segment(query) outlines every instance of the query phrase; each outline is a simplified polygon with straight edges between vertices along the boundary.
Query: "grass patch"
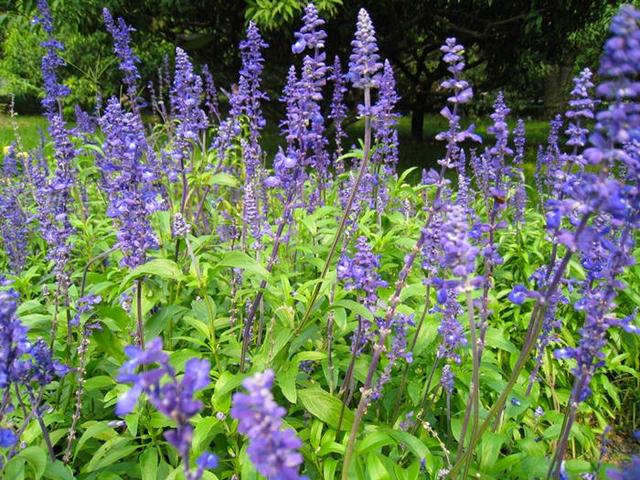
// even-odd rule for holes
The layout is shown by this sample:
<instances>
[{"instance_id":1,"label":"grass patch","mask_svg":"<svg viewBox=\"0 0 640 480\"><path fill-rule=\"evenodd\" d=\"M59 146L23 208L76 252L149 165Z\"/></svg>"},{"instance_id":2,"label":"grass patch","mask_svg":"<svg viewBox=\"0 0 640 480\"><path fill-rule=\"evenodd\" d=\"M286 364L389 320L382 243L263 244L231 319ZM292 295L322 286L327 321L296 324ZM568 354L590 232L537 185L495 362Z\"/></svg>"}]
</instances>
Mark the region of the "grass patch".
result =
<instances>
[{"instance_id":1,"label":"grass patch","mask_svg":"<svg viewBox=\"0 0 640 480\"><path fill-rule=\"evenodd\" d=\"M446 120L438 115L425 116L424 133L424 140L419 141L412 138L410 132L410 117L401 117L398 124L399 138L400 171L410 167L427 168L435 166L438 159L444 155L444 143L434 140L437 133L447 128ZM38 144L40 139L40 130L46 131L46 119L41 116L17 116L15 120L24 148L28 150L35 148ZM531 165L535 164L537 145L545 143L549 128L547 122L536 120L526 120L527 141L526 156L525 162ZM263 133L263 141L264 147L268 154L273 155L282 142L279 132L274 121L270 122ZM6 115L0 115L0 146L4 147L14 142L15 138L13 123L10 117ZM357 145L363 134L363 121L357 121L347 128L348 137L345 141L345 146ZM474 121L477 131L482 135L486 143L490 143L492 138L486 131L491 122L484 119ZM516 126L513 119L509 124L512 129ZM483 145L477 145L478 150L482 151Z\"/></svg>"}]
</instances>

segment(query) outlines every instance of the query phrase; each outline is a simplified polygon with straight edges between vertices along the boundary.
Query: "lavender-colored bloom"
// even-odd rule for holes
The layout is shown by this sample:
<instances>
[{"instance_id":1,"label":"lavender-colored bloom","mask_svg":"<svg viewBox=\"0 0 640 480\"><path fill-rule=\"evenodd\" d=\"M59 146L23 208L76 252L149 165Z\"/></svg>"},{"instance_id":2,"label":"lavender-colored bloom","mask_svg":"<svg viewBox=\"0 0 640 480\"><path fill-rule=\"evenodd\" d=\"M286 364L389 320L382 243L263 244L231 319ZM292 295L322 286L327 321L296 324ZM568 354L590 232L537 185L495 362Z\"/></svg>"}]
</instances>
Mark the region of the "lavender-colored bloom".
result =
<instances>
[{"instance_id":1,"label":"lavender-colored bloom","mask_svg":"<svg viewBox=\"0 0 640 480\"><path fill-rule=\"evenodd\" d=\"M438 358L449 360L457 364L462 361L458 352L461 348L467 345L467 341L465 337L463 328L457 319L462 312L462 309L457 299L457 294L455 289L450 288L445 290L445 296L439 300L444 300L442 307L437 306L434 310L442 314L442 319L438 331L442 339L436 354Z\"/></svg>"},{"instance_id":2,"label":"lavender-colored bloom","mask_svg":"<svg viewBox=\"0 0 640 480\"><path fill-rule=\"evenodd\" d=\"M42 62L42 73L45 86L45 98L42 103L49 123L49 132L53 140L56 169L53 176L42 184L35 194L38 207L38 217L43 235L50 248L48 256L54 263L54 271L62 292L66 291L69 282L67 269L70 248L69 239L73 231L69 219L69 207L74 176L72 161L76 153L70 138L70 133L66 128L62 114L57 106L60 99L69 93L68 89L58 83L56 69L65 63L56 54L64 47L54 36L53 21L46 0L40 0L38 6L41 16L37 21L41 24L47 35L48 40L42 44L47 51Z\"/></svg>"},{"instance_id":3,"label":"lavender-colored bloom","mask_svg":"<svg viewBox=\"0 0 640 480\"><path fill-rule=\"evenodd\" d=\"M10 448L14 446L17 442L18 438L12 430L8 429L0 428L0 448ZM1 462L0 465L1 467Z\"/></svg>"},{"instance_id":4,"label":"lavender-colored bloom","mask_svg":"<svg viewBox=\"0 0 640 480\"><path fill-rule=\"evenodd\" d=\"M248 178L244 188L243 216L244 230L247 235L249 231L254 238L253 248L260 249L262 237L261 217L258 206L258 200L255 188L252 182Z\"/></svg>"},{"instance_id":5,"label":"lavender-colored bloom","mask_svg":"<svg viewBox=\"0 0 640 480\"><path fill-rule=\"evenodd\" d=\"M453 391L455 378L453 373L451 369L451 365L448 363L443 366L441 374L440 383L446 392L450 395Z\"/></svg>"},{"instance_id":6,"label":"lavender-colored bloom","mask_svg":"<svg viewBox=\"0 0 640 480\"><path fill-rule=\"evenodd\" d=\"M204 468L213 468L216 463L214 456L208 453L200 457L197 462L198 469L194 472L189 468L189 454L194 431L189 420L203 409L203 403L195 398L195 393L209 386L210 382L209 377L210 365L209 361L192 358L185 365L185 372L181 380L178 379L174 370L169 363L169 356L162 351L162 342L160 338L156 338L149 342L145 350L132 346L126 347L125 352L129 358L121 367L118 378L120 383L132 383L133 387L118 399L116 413L121 417L133 411L141 395L144 394L152 405L162 414L176 423L176 428L165 432L164 435L168 442L178 451L183 462L187 479L196 480L200 478Z\"/></svg>"},{"instance_id":7,"label":"lavender-colored bloom","mask_svg":"<svg viewBox=\"0 0 640 480\"><path fill-rule=\"evenodd\" d=\"M522 305L525 301L528 296L529 292L527 288L522 285L516 285L511 291L508 295L508 300L517 305Z\"/></svg>"},{"instance_id":8,"label":"lavender-colored bloom","mask_svg":"<svg viewBox=\"0 0 640 480\"><path fill-rule=\"evenodd\" d=\"M54 30L53 19L49 7L48 0L39 0L37 5L40 16L35 18L35 22L41 25L46 34L47 38L41 45L46 50L46 54L42 58L41 66L45 92L45 96L42 101L42 105L45 111L47 118L51 118L56 113L60 114L59 107L59 102L70 93L70 89L66 86L59 83L57 75L57 69L65 65L65 61L57 54L64 49L63 44L54 37Z\"/></svg>"},{"instance_id":9,"label":"lavender-colored bloom","mask_svg":"<svg viewBox=\"0 0 640 480\"><path fill-rule=\"evenodd\" d=\"M464 281L475 272L475 263L478 252L478 248L472 245L469 235L469 230L465 211L462 206L454 204L450 204L445 207L446 216L442 228L442 248L443 254L441 258L441 263L442 267L450 269L453 275Z\"/></svg>"},{"instance_id":10,"label":"lavender-colored bloom","mask_svg":"<svg viewBox=\"0 0 640 480\"><path fill-rule=\"evenodd\" d=\"M518 119L514 134L515 153L511 175L513 179L513 187L515 191L513 194L513 199L514 217L517 222L523 222L527 200L527 195L525 185L524 169L523 169L526 139L525 123L522 119Z\"/></svg>"},{"instance_id":11,"label":"lavender-colored bloom","mask_svg":"<svg viewBox=\"0 0 640 480\"><path fill-rule=\"evenodd\" d=\"M257 149L259 138L259 133L266 123L261 110L261 101L268 99L267 95L261 90L261 77L263 69L264 59L261 52L262 49L268 47L267 43L263 41L258 28L253 22L249 22L246 39L241 42L240 46L242 61L242 67L240 71L240 76L237 93L241 111L246 115L249 123L249 140L253 147Z\"/></svg>"},{"instance_id":12,"label":"lavender-colored bloom","mask_svg":"<svg viewBox=\"0 0 640 480\"><path fill-rule=\"evenodd\" d=\"M199 105L203 90L201 78L194 73L192 65L186 52L180 48L176 48L175 67L175 73L170 96L171 100L172 118L176 123L172 147L170 154L172 161L168 167L170 180L175 181L178 173L183 174L194 143L198 141L200 134L208 125L207 116Z\"/></svg>"},{"instance_id":13,"label":"lavender-colored bloom","mask_svg":"<svg viewBox=\"0 0 640 480\"><path fill-rule=\"evenodd\" d=\"M282 181L283 186L290 185L294 182L301 183L305 176L304 167L308 166L317 171L321 184L328 175L327 171L329 159L326 150L326 139L324 135L324 121L319 102L322 98L321 91L314 77L313 66L310 57L305 57L300 79L297 79L295 68L291 66L281 100L286 104L286 118L281 124L282 131L287 141L286 159L296 160L296 168L291 171L289 166L284 172L274 164L275 175Z\"/></svg>"},{"instance_id":14,"label":"lavender-colored bloom","mask_svg":"<svg viewBox=\"0 0 640 480\"><path fill-rule=\"evenodd\" d=\"M140 78L137 66L140 60L131 47L131 34L134 30L132 27L126 24L123 18L114 19L108 9L104 7L103 12L104 21L108 31L112 35L114 42L114 50L120 61L119 68L124 73L124 82L127 88L127 95L134 109L138 109L137 87L137 83Z\"/></svg>"},{"instance_id":15,"label":"lavender-colored bloom","mask_svg":"<svg viewBox=\"0 0 640 480\"><path fill-rule=\"evenodd\" d=\"M18 295L12 289L0 291L0 389L8 389L12 384L29 386L32 382L44 386L68 373L68 368L52 358L50 349L42 338L31 344L27 337L28 330L16 315ZM3 403L0 408L6 408L7 404ZM4 411L0 411L1 418Z\"/></svg>"},{"instance_id":16,"label":"lavender-colored bloom","mask_svg":"<svg viewBox=\"0 0 640 480\"><path fill-rule=\"evenodd\" d=\"M557 196L561 187L563 181L565 180L562 168L564 158L561 153L558 143L558 136L563 124L562 117L558 114L554 119L550 121L550 128L546 148L539 147L535 175L536 185L538 189L539 195L548 195L552 198Z\"/></svg>"},{"instance_id":17,"label":"lavender-colored bloom","mask_svg":"<svg viewBox=\"0 0 640 480\"><path fill-rule=\"evenodd\" d=\"M374 254L365 237L358 237L354 257L343 254L338 263L337 267L337 276L339 280L343 281L347 290L354 290L358 293L363 295L363 301L366 306L373 308L377 302L377 289L383 287L387 287L387 282L381 280L378 270L380 265L379 261L380 256Z\"/></svg>"},{"instance_id":18,"label":"lavender-colored bloom","mask_svg":"<svg viewBox=\"0 0 640 480\"><path fill-rule=\"evenodd\" d=\"M574 87L571 92L571 98L568 103L570 108L566 111L565 116L570 122L568 128L565 132L569 137L566 145L576 148L581 148L586 145L587 139L588 129L583 126L582 121L588 121L594 118L595 101L591 97L591 91L595 85L591 82L592 74L591 69L585 68L578 76L573 79Z\"/></svg>"},{"instance_id":19,"label":"lavender-colored bloom","mask_svg":"<svg viewBox=\"0 0 640 480\"><path fill-rule=\"evenodd\" d=\"M202 66L201 74L204 81L204 103L207 109L207 115L210 121L215 118L219 124L220 120L218 95L212 74L210 72L209 68L206 64Z\"/></svg>"},{"instance_id":20,"label":"lavender-colored bloom","mask_svg":"<svg viewBox=\"0 0 640 480\"><path fill-rule=\"evenodd\" d=\"M629 462L623 465L618 469L607 469L606 473L608 480L634 480L640 478L640 456L634 455Z\"/></svg>"},{"instance_id":21,"label":"lavender-colored bloom","mask_svg":"<svg viewBox=\"0 0 640 480\"><path fill-rule=\"evenodd\" d=\"M216 120L220 123L220 114L218 98L218 92L215 83L207 65L202 65L202 78L204 81L204 103L207 108L207 116L209 117L209 121Z\"/></svg>"},{"instance_id":22,"label":"lavender-colored bloom","mask_svg":"<svg viewBox=\"0 0 640 480\"><path fill-rule=\"evenodd\" d=\"M298 450L301 446L301 442L291 428L283 429L283 418L287 411L276 403L271 392L275 375L271 369L262 373L258 373L244 380L243 385L248 393L234 393L232 401L231 416L238 421L238 431L248 437L249 441L247 452L257 471L262 475L270 479L289 480L296 480L302 478L299 473L300 466L304 460Z\"/></svg>"},{"instance_id":23,"label":"lavender-colored bloom","mask_svg":"<svg viewBox=\"0 0 640 480\"><path fill-rule=\"evenodd\" d=\"M416 423L414 416L415 415L413 411L410 411L405 414L404 419L400 422L399 427L400 429L404 431L408 431L412 429L415 425Z\"/></svg>"},{"instance_id":24,"label":"lavender-colored bloom","mask_svg":"<svg viewBox=\"0 0 640 480\"><path fill-rule=\"evenodd\" d=\"M461 131L458 111L459 105L467 103L472 100L473 92L468 82L460 76L465 67L464 58L464 46L457 44L456 38L448 38L440 50L444 53L443 60L447 65L447 69L451 76L440 83L441 88L451 94L447 99L452 107L445 106L439 113L448 121L449 127L447 131L438 133L435 140L447 141L447 153L445 158L438 162L445 168L452 168L458 165L460 149L458 143L468 140L481 143L481 138L473 132L475 128L472 123L467 129Z\"/></svg>"},{"instance_id":25,"label":"lavender-colored bloom","mask_svg":"<svg viewBox=\"0 0 640 480\"><path fill-rule=\"evenodd\" d=\"M439 298L444 305L442 307L436 306L435 311L440 312L442 316L441 322L438 330L441 340L436 353L437 358L444 360L445 364L443 368L441 379L441 384L449 394L452 393L454 377L451 367L454 364L460 364L461 358L459 353L460 349L467 345L467 340L464 334L464 330L457 317L462 313L462 309L457 299L457 294L455 289L451 288L446 289L444 288L438 292L444 292L444 298Z\"/></svg>"},{"instance_id":26,"label":"lavender-colored bloom","mask_svg":"<svg viewBox=\"0 0 640 480\"><path fill-rule=\"evenodd\" d=\"M0 388L5 389L18 378L18 372L22 369L20 358L28 353L30 345L26 336L27 329L19 320L16 315L17 303L18 295L12 290L0 291Z\"/></svg>"},{"instance_id":27,"label":"lavender-colored bloom","mask_svg":"<svg viewBox=\"0 0 640 480\"><path fill-rule=\"evenodd\" d=\"M145 263L148 250L157 248L158 241L150 226L148 218L150 214L162 208L163 204L154 185L156 178L154 171L142 159L147 144L136 113L123 112L119 100L113 97L108 103L105 113L99 122L106 137L103 147L104 157L98 162L104 173L104 187L109 196L110 202L107 214L116 220L118 226L117 243L123 254L121 265L133 268Z\"/></svg>"},{"instance_id":28,"label":"lavender-colored bloom","mask_svg":"<svg viewBox=\"0 0 640 480\"><path fill-rule=\"evenodd\" d=\"M299 32L294 33L296 41L292 47L293 54L300 54L307 49L312 51L324 48L324 41L327 37L326 33L322 28L325 23L323 19L319 18L317 9L313 3L309 3L304 9L303 24Z\"/></svg>"},{"instance_id":29,"label":"lavender-colored bloom","mask_svg":"<svg viewBox=\"0 0 640 480\"><path fill-rule=\"evenodd\" d=\"M444 53L443 60L447 65L447 70L452 74L452 78L446 80L441 83L441 88L453 92L452 96L448 97L447 101L455 105L458 104L468 103L471 99L473 95L472 89L466 81L459 79L459 75L465 67L464 58L464 47L457 43L456 37L446 38L445 44L439 50Z\"/></svg>"},{"instance_id":30,"label":"lavender-colored bloom","mask_svg":"<svg viewBox=\"0 0 640 480\"><path fill-rule=\"evenodd\" d=\"M76 120L77 127L79 131L85 134L91 134L95 132L96 126L96 121L89 113L84 111L78 104L74 108Z\"/></svg>"},{"instance_id":31,"label":"lavender-colored bloom","mask_svg":"<svg viewBox=\"0 0 640 480\"><path fill-rule=\"evenodd\" d=\"M629 156L621 146L633 139L640 138L640 126L637 101L640 91L637 81L637 75L640 70L640 57L637 52L640 41L640 29L637 24L640 19L640 12L631 5L623 5L612 21L609 31L613 34L606 42L598 73L604 80L596 89L596 93L604 100L609 102L608 108L599 112L596 116L596 125L589 139L592 147L585 150L584 156L588 163L595 164L605 161L611 166L617 161L627 164L630 168L637 170L638 160Z\"/></svg>"},{"instance_id":32,"label":"lavender-colored bloom","mask_svg":"<svg viewBox=\"0 0 640 480\"><path fill-rule=\"evenodd\" d=\"M55 275L63 291L66 291L68 283L68 263L70 259L70 238L74 231L69 218L69 213L72 199L71 190L73 186L75 174L72 161L77 153L71 141L69 132L65 126L64 121L60 115L54 114L49 120L49 128L54 144L54 155L56 168L54 173L35 194L38 207L37 215L43 236L50 248L48 258L53 261Z\"/></svg>"},{"instance_id":33,"label":"lavender-colored bloom","mask_svg":"<svg viewBox=\"0 0 640 480\"><path fill-rule=\"evenodd\" d=\"M184 238L189 234L191 230L191 226L187 223L182 214L179 212L175 214L174 219L172 225L172 235L176 238Z\"/></svg>"},{"instance_id":34,"label":"lavender-colored bloom","mask_svg":"<svg viewBox=\"0 0 640 480\"><path fill-rule=\"evenodd\" d=\"M389 175L394 174L398 160L398 133L396 127L398 115L395 111L395 107L399 99L396 90L396 84L392 68L388 60L385 60L383 73L380 79L380 83L378 99L373 108L372 126L376 148L372 156L372 162L376 163L383 164L385 173Z\"/></svg>"},{"instance_id":35,"label":"lavender-colored bloom","mask_svg":"<svg viewBox=\"0 0 640 480\"><path fill-rule=\"evenodd\" d=\"M347 109L344 103L344 96L347 91L345 84L345 75L343 74L339 57L335 56L334 62L329 79L333 84L333 92L329 116L327 117L333 121L335 149L333 159L333 163L336 173L340 174L344 172L344 164L341 158L343 151L342 140L348 136L344 130L343 123L347 115Z\"/></svg>"},{"instance_id":36,"label":"lavender-colored bloom","mask_svg":"<svg viewBox=\"0 0 640 480\"><path fill-rule=\"evenodd\" d=\"M488 127L487 132L495 137L495 144L484 152L482 175L485 177L482 183L488 189L483 192L487 200L490 198L494 199L492 206L493 224L495 222L498 212L504 208L504 203L502 199L506 197L506 187L505 182L510 173L506 165L506 158L514 153L508 146L509 131L506 119L511 110L506 106L502 92L499 92L494 105L494 111L490 116L493 121L492 125Z\"/></svg>"},{"instance_id":37,"label":"lavender-colored bloom","mask_svg":"<svg viewBox=\"0 0 640 480\"><path fill-rule=\"evenodd\" d=\"M44 339L40 338L30 346L29 355L31 356L29 374L21 379L23 383L34 382L41 386L45 386L52 382L55 378L61 378L67 374L70 370L67 366L52 358L52 354L47 343Z\"/></svg>"},{"instance_id":38,"label":"lavender-colored bloom","mask_svg":"<svg viewBox=\"0 0 640 480\"><path fill-rule=\"evenodd\" d=\"M80 324L80 320L82 316L92 311L96 305L98 305L102 300L102 296L93 294L88 294L83 297L79 298L76 303L76 313L69 324L76 326Z\"/></svg>"},{"instance_id":39,"label":"lavender-colored bloom","mask_svg":"<svg viewBox=\"0 0 640 480\"><path fill-rule=\"evenodd\" d=\"M319 17L316 7L310 2L305 8L303 19L304 24L300 31L295 34L297 39L292 48L295 53L301 53L308 49L313 53L304 57L300 78L294 87L295 110L301 117L292 132L296 140L295 146L302 165L309 165L317 174L319 188L313 192L309 200L309 208L313 209L320 201L320 195L328 177L329 158L326 149L327 141L324 134L325 129L324 120L320 103L323 97L323 88L326 83L327 68L325 63L326 55L323 50L326 34L322 28L325 22ZM289 124L290 131L293 125Z\"/></svg>"},{"instance_id":40,"label":"lavender-colored bloom","mask_svg":"<svg viewBox=\"0 0 640 480\"><path fill-rule=\"evenodd\" d=\"M360 9L358 14L355 37L351 44L353 48L349 63L349 78L355 87L360 89L373 88L377 88L379 79L379 71L383 66L379 60L378 47L374 28L368 12L364 9Z\"/></svg>"},{"instance_id":41,"label":"lavender-colored bloom","mask_svg":"<svg viewBox=\"0 0 640 480\"><path fill-rule=\"evenodd\" d=\"M261 50L269 45L262 40L258 27L251 21L247 29L246 38L240 44L242 66L240 70L238 84L233 87L229 102L231 106L228 118L222 122L217 134L212 143L212 147L216 150L219 157L218 165L221 165L234 145L235 139L240 137L243 123L247 125L248 135L247 144L251 149L242 148L242 152L247 166L247 176L252 177L256 170L252 159L261 159L260 134L266 123L261 110L261 101L269 98L261 89L261 77L264 66L264 59Z\"/></svg>"},{"instance_id":42,"label":"lavender-colored bloom","mask_svg":"<svg viewBox=\"0 0 640 480\"><path fill-rule=\"evenodd\" d=\"M5 182L0 183L0 233L3 248L8 260L12 272L17 273L21 272L26 262L29 230L29 214L23 209L25 182L29 180L23 176L23 168L19 168L15 146L11 145L7 149L3 159L2 170Z\"/></svg>"},{"instance_id":43,"label":"lavender-colored bloom","mask_svg":"<svg viewBox=\"0 0 640 480\"><path fill-rule=\"evenodd\" d=\"M438 211L435 211L430 222L425 228L425 240L422 249L422 267L425 271L427 275L427 281L429 281L437 276L440 269L441 245L442 214Z\"/></svg>"}]
</instances>

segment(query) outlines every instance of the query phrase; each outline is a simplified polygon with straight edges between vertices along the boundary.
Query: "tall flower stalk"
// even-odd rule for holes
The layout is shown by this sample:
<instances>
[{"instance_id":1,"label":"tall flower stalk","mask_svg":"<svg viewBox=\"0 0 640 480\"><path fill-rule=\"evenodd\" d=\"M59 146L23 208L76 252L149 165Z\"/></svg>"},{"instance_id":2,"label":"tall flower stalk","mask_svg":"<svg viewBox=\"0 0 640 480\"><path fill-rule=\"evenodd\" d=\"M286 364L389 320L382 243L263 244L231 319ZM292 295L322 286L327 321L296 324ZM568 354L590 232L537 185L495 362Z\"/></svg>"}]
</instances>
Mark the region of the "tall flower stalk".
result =
<instances>
[{"instance_id":1,"label":"tall flower stalk","mask_svg":"<svg viewBox=\"0 0 640 480\"><path fill-rule=\"evenodd\" d=\"M305 311L296 331L300 331L306 326L330 267L345 228L362 181L368 170L371 152L372 128L371 124L372 90L379 87L379 72L383 65L379 61L378 49L373 24L366 10L360 9L358 16L355 38L352 42L353 52L350 57L348 76L354 87L363 90L364 104L358 105L359 113L364 119L365 124L364 133L364 148L357 175L353 183L340 221L318 280L309 300Z\"/></svg>"},{"instance_id":2,"label":"tall flower stalk","mask_svg":"<svg viewBox=\"0 0 640 480\"><path fill-rule=\"evenodd\" d=\"M374 377L383 352L387 338L391 332L390 326L393 322L400 299L400 295L405 285L416 258L421 251L427 239L429 232L428 228L441 205L441 194L446 182L444 175L447 168L454 168L459 150L458 143L467 139L479 139L473 132L473 125L465 130L461 130L457 113L458 105L469 102L472 97L472 89L465 80L460 79L460 74L464 68L464 48L456 43L456 38L449 38L441 49L444 54L444 60L452 77L442 82L442 87L452 93L447 99L453 106L452 111L446 106L441 113L449 122L449 130L439 135L439 139L447 141L446 156L438 162L441 166L440 173L434 172L428 175L429 182L436 186L435 194L432 205L428 212L425 224L416 243L410 252L406 255L404 263L397 280L394 291L388 301L388 305L384 316L380 323L381 327L373 347L373 355L370 362L365 381L361 390L361 395L347 443L343 466L342 479L347 480L349 476L349 469L355 447L356 439L361 421L372 398Z\"/></svg>"},{"instance_id":3,"label":"tall flower stalk","mask_svg":"<svg viewBox=\"0 0 640 480\"><path fill-rule=\"evenodd\" d=\"M597 345L612 319L606 320L617 282L615 278L624 261L633 230L637 228L638 208L637 188L629 188L617 180L608 177L609 170L618 163L625 165L630 173L628 180L638 182L638 162L625 151L624 146L635 139L638 129L637 107L635 90L629 88L639 68L635 58L635 47L640 39L640 13L632 6L623 6L611 25L612 38L607 41L599 72L604 81L597 88L598 94L610 104L597 114L594 132L590 137L591 146L582 153L586 161L599 173L579 173L569 178L563 186L567 198L561 201L550 201L547 227L553 230L558 228L563 217L572 216L573 230L560 229L559 240L567 251L553 272L551 279L538 294L523 347L513 369L506 386L471 440L468 450L459 457L449 473L453 478L468 461L478 442L492 420L502 409L521 371L534 348L543 324L550 299L556 294L571 258L576 254L585 254L593 248L592 242L602 237L596 222L592 225L590 221L602 215L610 219L620 230L619 251L612 250L602 292L598 297L604 301L601 307L590 312L584 335ZM583 397L588 376L579 368L559 443L548 476L560 477L563 456L577 401ZM600 347L595 350L589 347L590 355L596 354ZM598 331L588 330L591 323Z\"/></svg>"}]
</instances>

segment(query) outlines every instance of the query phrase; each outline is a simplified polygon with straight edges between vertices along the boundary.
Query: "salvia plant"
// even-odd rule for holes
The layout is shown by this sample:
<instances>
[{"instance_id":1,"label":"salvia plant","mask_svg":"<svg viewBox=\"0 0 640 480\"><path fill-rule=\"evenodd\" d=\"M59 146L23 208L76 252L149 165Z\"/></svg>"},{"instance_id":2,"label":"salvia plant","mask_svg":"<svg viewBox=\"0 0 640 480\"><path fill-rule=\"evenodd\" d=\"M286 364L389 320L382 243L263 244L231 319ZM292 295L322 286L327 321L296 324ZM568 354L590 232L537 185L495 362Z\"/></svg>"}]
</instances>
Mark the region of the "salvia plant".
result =
<instances>
[{"instance_id":1,"label":"salvia plant","mask_svg":"<svg viewBox=\"0 0 640 480\"><path fill-rule=\"evenodd\" d=\"M0 194L0 477L10 479L277 479L640 478L640 457L618 445L638 447L638 424L640 271L637 267L640 196L640 12L627 4L613 17L600 63L583 69L575 76L564 112L551 119L546 144L530 145L526 121L515 116L501 91L494 96L483 137L465 115L475 94L465 70L468 51L452 36L440 48L445 75L438 85L446 128L435 137L444 152L432 169L399 171L399 102L392 60L381 57L372 17L360 9L349 52L327 60L330 38L318 7L309 2L292 38L291 63L278 98L269 98L262 84L267 44L251 21L238 48L241 68L233 86L218 89L216 69L197 65L181 46L165 59L154 80L143 86L134 28L105 9L103 16L123 86L121 92L101 92L91 112L66 104L70 88L63 83L64 46L56 37L56 21L46 0L39 0L36 22L42 30L43 112L49 126L36 150L25 149L19 136L2 150ZM265 105L281 101L280 141L274 154L264 147ZM349 148L347 126L355 118L363 128L361 141ZM537 152L535 165L529 165L528 151Z\"/></svg>"}]
</instances>

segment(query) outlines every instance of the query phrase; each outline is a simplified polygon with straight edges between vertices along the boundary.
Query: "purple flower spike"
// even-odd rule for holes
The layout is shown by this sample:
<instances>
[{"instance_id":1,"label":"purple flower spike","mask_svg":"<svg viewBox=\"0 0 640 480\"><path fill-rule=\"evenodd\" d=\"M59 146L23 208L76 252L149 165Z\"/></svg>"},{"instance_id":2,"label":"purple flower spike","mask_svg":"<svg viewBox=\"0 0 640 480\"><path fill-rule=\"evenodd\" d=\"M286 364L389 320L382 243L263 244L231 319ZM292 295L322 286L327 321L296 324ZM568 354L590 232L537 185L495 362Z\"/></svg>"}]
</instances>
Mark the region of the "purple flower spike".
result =
<instances>
[{"instance_id":1,"label":"purple flower spike","mask_svg":"<svg viewBox=\"0 0 640 480\"><path fill-rule=\"evenodd\" d=\"M299 469L304 460L298 450L301 446L301 442L291 428L282 429L283 420L286 410L276 403L271 392L275 375L271 369L262 373L258 373L244 380L243 385L248 393L234 393L232 403L231 416L239 421L238 431L249 438L248 454L257 471L262 475L270 479L291 480L301 479Z\"/></svg>"},{"instance_id":2,"label":"purple flower spike","mask_svg":"<svg viewBox=\"0 0 640 480\"><path fill-rule=\"evenodd\" d=\"M137 66L140 60L131 48L131 34L134 30L132 27L126 24L123 18L114 19L108 9L104 7L103 14L106 27L108 31L112 36L114 41L114 51L120 61L119 68L124 73L124 82L127 88L127 95L134 108L138 107L137 88L137 83L140 78Z\"/></svg>"},{"instance_id":3,"label":"purple flower spike","mask_svg":"<svg viewBox=\"0 0 640 480\"><path fill-rule=\"evenodd\" d=\"M47 35L47 39L40 45L46 49L46 54L43 56L41 66L44 85L45 95L42 101L42 105L45 111L47 118L51 118L56 112L59 113L58 105L60 100L70 94L70 89L66 86L58 82L57 71L58 68L63 66L67 63L57 54L64 49L64 45L54 37L54 31L53 18L49 9L48 0L39 0L37 5L40 16L35 19L35 22L40 24Z\"/></svg>"},{"instance_id":4,"label":"purple flower spike","mask_svg":"<svg viewBox=\"0 0 640 480\"><path fill-rule=\"evenodd\" d=\"M181 173L185 170L194 143L198 141L201 133L208 125L207 115L199 106L201 97L203 93L202 79L194 73L193 66L186 52L176 47L175 74L170 96L171 100L172 117L177 123L170 156L173 161L169 166L169 179L175 181L178 177L177 173Z\"/></svg>"},{"instance_id":5,"label":"purple flower spike","mask_svg":"<svg viewBox=\"0 0 640 480\"><path fill-rule=\"evenodd\" d=\"M319 18L317 9L313 3L309 3L304 9L305 13L303 17L303 25L299 32L294 33L296 40L292 47L293 54L300 54L307 49L312 51L324 48L324 41L328 35L322 28L325 23L323 19Z\"/></svg>"},{"instance_id":6,"label":"purple flower spike","mask_svg":"<svg viewBox=\"0 0 640 480\"><path fill-rule=\"evenodd\" d=\"M364 304L370 308L373 308L377 302L377 289L381 287L386 287L388 282L382 281L378 272L380 256L374 254L365 237L359 237L356 246L356 252L352 258L344 254L339 261L337 267L337 275L338 279L344 282L346 290L355 290L359 293L364 293Z\"/></svg>"},{"instance_id":7,"label":"purple flower spike","mask_svg":"<svg viewBox=\"0 0 640 480\"><path fill-rule=\"evenodd\" d=\"M361 89L370 88L378 88L379 72L383 65L379 61L378 47L374 28L368 12L363 9L359 10L356 28L355 37L351 44L353 48L349 63L349 77L354 86Z\"/></svg>"},{"instance_id":8,"label":"purple flower spike","mask_svg":"<svg viewBox=\"0 0 640 480\"><path fill-rule=\"evenodd\" d=\"M162 339L156 338L148 343L145 350L132 346L126 347L125 352L129 359L121 367L118 378L120 383L133 383L132 387L118 399L116 413L121 417L131 412L142 394L145 394L150 403L162 414L176 423L176 428L165 432L164 437L179 453L184 465L186 478L190 480L200 480L205 468L214 468L217 463L217 456L207 453L198 458L196 471L189 470L189 457L194 431L189 420L203 409L203 403L194 397L197 392L209 386L210 361L193 358L187 361L183 378L179 380L170 364L168 355L162 351ZM140 366L144 368L138 373Z\"/></svg>"},{"instance_id":9,"label":"purple flower spike","mask_svg":"<svg viewBox=\"0 0 640 480\"><path fill-rule=\"evenodd\" d=\"M104 174L103 187L109 197L110 203L106 214L114 219L118 227L117 245L124 255L120 263L133 269L146 262L147 251L157 248L158 241L149 223L149 215L165 207L155 186L156 175L151 165L143 157L147 151L147 145L142 126L137 115L131 112L124 113L118 98L111 98L99 123L106 137L103 146L104 158L99 159L98 163Z\"/></svg>"},{"instance_id":10,"label":"purple flower spike","mask_svg":"<svg viewBox=\"0 0 640 480\"><path fill-rule=\"evenodd\" d=\"M374 138L377 146L372 158L372 162L384 165L385 173L390 175L394 173L398 162L398 133L396 129L398 114L394 111L399 98L396 92L396 84L392 67L388 61L385 61L383 74L380 79L380 86L378 100L373 109L373 114L372 125L374 133Z\"/></svg>"},{"instance_id":11,"label":"purple flower spike","mask_svg":"<svg viewBox=\"0 0 640 480\"><path fill-rule=\"evenodd\" d=\"M347 91L345 84L346 79L343 73L339 57L336 55L329 79L333 82L333 92L330 111L328 116L333 122L335 134L334 133L335 143L335 151L333 159L334 166L337 174L344 173L344 164L341 158L343 151L343 147L342 143L343 139L347 137L343 124L347 116L347 109L344 103L344 96Z\"/></svg>"}]
</instances>

